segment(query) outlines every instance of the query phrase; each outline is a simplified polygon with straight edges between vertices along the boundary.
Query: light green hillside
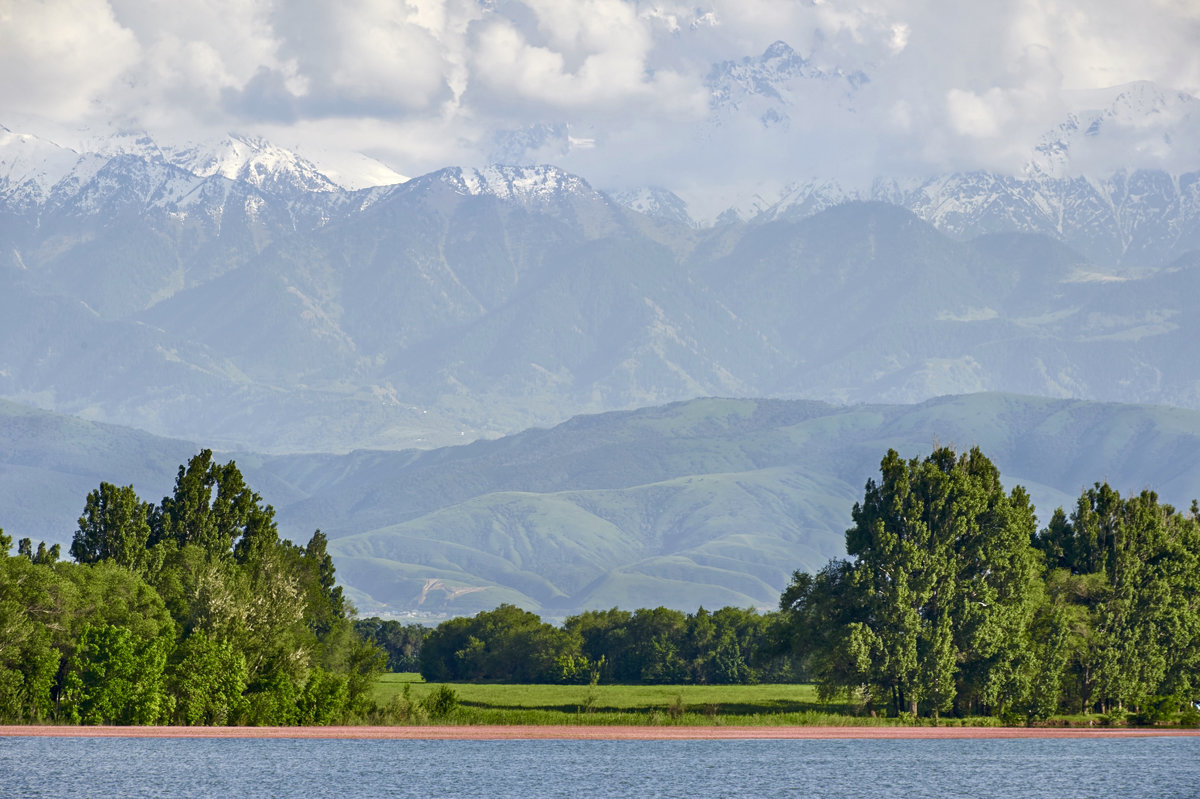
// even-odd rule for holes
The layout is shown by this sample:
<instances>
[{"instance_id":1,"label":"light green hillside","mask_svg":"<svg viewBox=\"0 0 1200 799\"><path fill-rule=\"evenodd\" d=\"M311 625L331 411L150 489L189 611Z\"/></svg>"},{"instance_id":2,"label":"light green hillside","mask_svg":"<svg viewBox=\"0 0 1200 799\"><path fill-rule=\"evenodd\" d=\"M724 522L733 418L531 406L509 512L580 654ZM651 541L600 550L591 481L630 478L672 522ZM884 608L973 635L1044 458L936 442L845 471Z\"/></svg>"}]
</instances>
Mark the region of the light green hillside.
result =
<instances>
[{"instance_id":1,"label":"light green hillside","mask_svg":"<svg viewBox=\"0 0 1200 799\"><path fill-rule=\"evenodd\" d=\"M399 574L418 564L465 585L520 592L522 606L544 610L605 606L616 585L639 585L637 595L649 595L656 580L662 587L695 583L739 605L774 606L781 585L795 568L819 568L826 554L842 544L837 528L851 487L827 480L821 483L780 467L745 473L698 475L622 490L611 489L543 494L504 492L491 493L399 524L335 540L330 548L339 559L369 559L377 570L393 562ZM413 597L414 577L389 585L376 582L372 598L393 608ZM476 605L484 596L473 594L454 599L454 604ZM443 594L426 598L435 604Z\"/></svg>"},{"instance_id":2,"label":"light green hillside","mask_svg":"<svg viewBox=\"0 0 1200 799\"><path fill-rule=\"evenodd\" d=\"M1044 521L1057 505L1072 505L1083 488L1103 479L1125 494L1153 487L1164 500L1184 508L1200 491L1200 413L1176 409L994 394L943 397L918 405L839 406L809 401L711 399L575 418L557 427L438 450L273 456L234 454L249 484L276 508L282 535L303 542L319 527L329 535L339 579L362 613L468 614L507 601L556 618L586 608L773 606L793 569L815 570L841 554L852 508L889 446L907 457L925 456L936 443L979 448L1000 468L1006 486L1025 485ZM150 501L164 496L193 445L0 403L0 524L9 534L67 544L88 492L102 481L134 485Z\"/></svg>"}]
</instances>

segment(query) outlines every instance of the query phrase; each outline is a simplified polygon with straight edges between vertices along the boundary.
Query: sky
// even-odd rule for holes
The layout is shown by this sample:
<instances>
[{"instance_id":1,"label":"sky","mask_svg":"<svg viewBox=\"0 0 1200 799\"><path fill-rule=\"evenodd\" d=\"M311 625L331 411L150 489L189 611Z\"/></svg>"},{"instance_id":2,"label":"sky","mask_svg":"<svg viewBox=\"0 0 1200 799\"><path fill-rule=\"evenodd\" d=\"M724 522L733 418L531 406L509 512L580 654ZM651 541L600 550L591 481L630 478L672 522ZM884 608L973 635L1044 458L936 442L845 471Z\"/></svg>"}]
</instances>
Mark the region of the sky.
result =
<instances>
[{"instance_id":1,"label":"sky","mask_svg":"<svg viewBox=\"0 0 1200 799\"><path fill-rule=\"evenodd\" d=\"M1200 97L1200 3L1195 0L990 0L986 2L898 0L657 0L0 0L0 123L14 129L33 122L92 130L143 129L170 142L236 133L258 135L307 155L362 152L404 175L493 162L554 162L610 190L654 184L697 193L708 186L814 177L859 180L878 174L927 174L970 167L1020 171L1034 144L1080 102L1078 92L1142 81ZM776 40L794 50L788 81L763 84L754 66Z\"/></svg>"}]
</instances>

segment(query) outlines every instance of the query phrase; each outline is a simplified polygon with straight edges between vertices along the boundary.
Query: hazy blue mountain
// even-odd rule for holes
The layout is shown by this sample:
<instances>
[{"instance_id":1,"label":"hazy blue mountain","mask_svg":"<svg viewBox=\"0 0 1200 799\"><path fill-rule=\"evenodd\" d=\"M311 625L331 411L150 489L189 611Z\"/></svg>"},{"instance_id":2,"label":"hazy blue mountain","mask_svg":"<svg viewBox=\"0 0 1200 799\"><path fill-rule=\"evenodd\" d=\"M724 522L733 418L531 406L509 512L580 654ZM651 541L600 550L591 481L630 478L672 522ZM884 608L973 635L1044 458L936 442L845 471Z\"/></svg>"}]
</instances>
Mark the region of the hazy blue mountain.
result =
<instances>
[{"instance_id":1,"label":"hazy blue mountain","mask_svg":"<svg viewBox=\"0 0 1200 799\"><path fill-rule=\"evenodd\" d=\"M65 554L89 493L103 481L124 485L133 484L144 499L157 501L171 490L177 468L198 449L189 443L162 438L140 431L51 413L0 400L0 526L15 539L27 537L62 544Z\"/></svg>"},{"instance_id":2,"label":"hazy blue mountain","mask_svg":"<svg viewBox=\"0 0 1200 799\"><path fill-rule=\"evenodd\" d=\"M851 507L889 445L912 457L925 453L937 442L980 447L1001 467L1007 485L1025 484L1045 519L1055 506L1072 503L1082 488L1103 479L1127 492L1153 486L1167 499L1186 507L1200 482L1200 413L1163 408L1111 405L989 394L939 399L916 406L832 406L813 402L704 400L638 411L577 418L555 428L414 456L361 453L338 460L329 488L306 484L314 497L281 512L286 520L321 509L352 524L322 527L334 537L331 546L361 605L396 611L406 609L470 611L507 600L557 614L591 606L772 604L792 569L814 569L841 552ZM298 461L264 463L267 470L287 481Z\"/></svg>"},{"instance_id":3,"label":"hazy blue mountain","mask_svg":"<svg viewBox=\"0 0 1200 799\"><path fill-rule=\"evenodd\" d=\"M947 393L994 391L1200 407L1200 366L1191 355L1191 312L1186 291L1196 267L1189 183L1137 173L1120 185L1079 182L1105 208L1084 238L1102 250L1110 233L1126 253L1150 253L1139 269L1100 266L1044 224L1045 200L1002 201L1013 181L985 175L922 187L891 202L843 202L825 185L755 221L696 230L667 192L657 192L643 211L673 207L676 219L657 218L629 209L582 179L551 166L444 169L397 185L346 191L324 178L310 163L258 140L232 138L215 148L164 150L136 131L113 142L106 152L77 154L3 130L0 134L0 329L0 395L39 406L225 447L280 452L440 446L558 422L577 414L650 405L708 395L799 397L844 402L912 402ZM790 80L822 80L796 55L777 47L762 60L728 65L737 92L769 89L768 71L782 69ZM1170 242L1136 232L1152 222L1173 230ZM923 218L900 206L928 202ZM1149 214L1161 191L1176 197Z\"/></svg>"},{"instance_id":4,"label":"hazy blue mountain","mask_svg":"<svg viewBox=\"0 0 1200 799\"><path fill-rule=\"evenodd\" d=\"M880 179L867 189L848 188L831 181L803 181L787 187L777 199L760 200L739 215L759 224L780 219L802 219L835 206L854 201L879 201L905 208L943 232L960 239L995 233L1019 232L1039 234L1061 241L1078 251L1082 258L1109 268L1144 269L1160 266L1200 246L1200 173L1193 169L1176 175L1161 169L1120 170L1095 176L1045 174L1031 167L1034 174L1013 176L982 172L956 173L924 179ZM647 205L647 212L660 213L656 207Z\"/></svg>"},{"instance_id":5,"label":"hazy blue mountain","mask_svg":"<svg viewBox=\"0 0 1200 799\"><path fill-rule=\"evenodd\" d=\"M889 446L910 457L926 455L936 443L980 448L1001 468L1006 486L1025 485L1044 519L1058 505L1070 506L1083 488L1103 479L1126 494L1153 487L1166 500L1186 508L1200 485L1200 411L983 394L940 398L917 405L833 405L809 401L705 399L632 411L578 417L550 429L533 429L500 439L441 449L276 456L231 452L252 487L276 508L282 534L305 541L317 527L329 534L339 577L363 612L469 613L507 600L555 616L590 607L772 605L794 569L817 569L842 549L852 507ZM176 468L198 448L190 444L3 403L0 407L0 521L7 533L67 544L86 495L102 481L134 485L144 499L157 501L171 489Z\"/></svg>"},{"instance_id":6,"label":"hazy blue mountain","mask_svg":"<svg viewBox=\"0 0 1200 799\"><path fill-rule=\"evenodd\" d=\"M728 201L731 205L719 220L739 219L760 224L781 219L801 219L850 201L882 201L907 209L948 235L963 239L991 233L1018 232L1042 234L1068 244L1088 260L1108 268L1141 269L1159 267L1200 246L1200 98L1142 81L1106 89L1064 92L1065 112L1061 122L1046 131L1029 149L1022 167L1007 174L979 171L897 177L885 175L840 179L799 174L781 189L766 184ZM855 96L870 77L816 66L779 41L761 55L715 65L708 82L713 110L705 125L718 128L727 124L754 129L787 129L793 120L809 119L814 103L853 128L867 123L856 118ZM688 221L685 204L650 202L646 191L626 191L618 195L623 202L644 213ZM807 136L821 134L808 128Z\"/></svg>"}]
</instances>

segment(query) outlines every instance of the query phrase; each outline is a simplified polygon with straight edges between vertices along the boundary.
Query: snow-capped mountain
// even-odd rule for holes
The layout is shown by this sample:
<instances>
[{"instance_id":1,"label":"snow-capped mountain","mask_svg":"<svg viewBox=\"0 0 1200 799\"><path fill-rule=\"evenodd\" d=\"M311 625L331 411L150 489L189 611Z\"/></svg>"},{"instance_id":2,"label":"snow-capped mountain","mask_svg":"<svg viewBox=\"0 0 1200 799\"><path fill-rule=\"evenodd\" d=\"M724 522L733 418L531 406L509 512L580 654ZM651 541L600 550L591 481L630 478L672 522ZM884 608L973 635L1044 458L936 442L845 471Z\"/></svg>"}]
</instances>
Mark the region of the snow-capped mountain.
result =
<instances>
[{"instance_id":1,"label":"snow-capped mountain","mask_svg":"<svg viewBox=\"0 0 1200 799\"><path fill-rule=\"evenodd\" d=\"M1098 90L1070 92L1065 96L1071 108L1066 119L1043 136L1030 159L1026 172L1029 176L1072 177L1110 174L1119 169L1159 169L1173 175L1195 171L1200 163L1200 100L1188 94L1168 89L1146 81Z\"/></svg>"},{"instance_id":2,"label":"snow-capped mountain","mask_svg":"<svg viewBox=\"0 0 1200 799\"><path fill-rule=\"evenodd\" d=\"M79 153L31 134L14 132L0 125L0 197L8 204L19 207L36 207L45 201L51 189L68 175L80 159Z\"/></svg>"},{"instance_id":3,"label":"snow-capped mountain","mask_svg":"<svg viewBox=\"0 0 1200 799\"><path fill-rule=\"evenodd\" d=\"M693 227L698 226L689 214L687 202L666 188L655 186L623 192L613 193L613 200L625 207L647 216L669 220Z\"/></svg>"},{"instance_id":4,"label":"snow-capped mountain","mask_svg":"<svg viewBox=\"0 0 1200 799\"><path fill-rule=\"evenodd\" d=\"M1122 171L1101 178L998 175L986 172L959 173L922 180L878 180L867 190L843 187L835 181L813 180L789 184L775 201L738 205L729 215L758 224L781 219L802 219L849 201L879 201L905 208L944 232L964 239L984 234L1016 231L1046 235L1070 245L1098 264L1137 268L1156 267L1200 245L1200 171L1175 176L1161 170Z\"/></svg>"},{"instance_id":5,"label":"snow-capped mountain","mask_svg":"<svg viewBox=\"0 0 1200 799\"><path fill-rule=\"evenodd\" d=\"M762 223L782 219L801 219L848 201L880 201L906 208L943 231L958 237L1012 231L1039 233L1067 243L1099 264L1132 268L1154 267L1200 245L1200 99L1143 82L1071 96L1073 107L1064 122L1044 134L1020 174L1008 175L982 171L900 179L879 178L867 186L846 186L835 180L810 178L792 181L779 189L763 188L727 198L727 210L708 224L735 221ZM779 90L780 82L762 75L795 74L808 79L807 61L775 44L766 56L725 71L742 78L734 83L744 95L789 108L795 101ZM645 201L652 189L617 193L617 200L637 211L678 221L686 203L662 205Z\"/></svg>"},{"instance_id":6,"label":"snow-capped mountain","mask_svg":"<svg viewBox=\"0 0 1200 799\"><path fill-rule=\"evenodd\" d=\"M12 202L20 195L38 203L55 193L61 198L70 196L112 160L122 158L172 167L198 178L217 178L246 185L262 193L293 200L314 194L333 194L358 188L363 184L384 185L403 182L406 178L362 155L330 156L354 174L351 187L342 186L305 157L257 137L230 135L214 142L162 145L144 130L122 130L100 136L82 136L78 147L63 146L37 134L16 132L0 126L0 202ZM160 202L175 202L180 197L170 192L159 197Z\"/></svg>"},{"instance_id":7,"label":"snow-capped mountain","mask_svg":"<svg viewBox=\"0 0 1200 799\"><path fill-rule=\"evenodd\" d=\"M775 190L750 191L740 199L730 198L730 210L709 223L803 218L848 201L883 201L904 207L945 232L961 237L1013 230L1049 235L1069 244L1091 259L1109 266L1146 267L1162 263L1195 246L1200 237L1200 100L1144 82L1103 91L1076 94L1067 120L1043 136L1022 174L956 173L921 179L878 179L868 187L848 187L826 179L800 179ZM215 221L227 217L226 203L234 203L236 215L252 218L274 215L301 229L317 228L340 215L359 212L399 190L400 184L351 191L339 186L310 160L258 138L232 135L208 144L162 146L144 131L126 130L85 141L88 149L74 150L35 135L0 130L0 204L38 216L50 210L88 214L106 202ZM760 56L717 64L709 77L715 110L745 111L750 101L767 103L784 115L798 102L803 87L814 83L851 94L867 78L819 68L779 41ZM406 191L448 190L455 195L514 200L528 207L548 207L570 196L572 202L607 203L583 178L546 165L443 169L414 181ZM685 200L665 186L615 193L614 202L645 215L697 226ZM1094 165L1108 163L1114 152L1129 153L1134 167L1113 172L1091 171ZM1170 171L1171 165L1192 165L1192 171Z\"/></svg>"},{"instance_id":8,"label":"snow-capped mountain","mask_svg":"<svg viewBox=\"0 0 1200 799\"><path fill-rule=\"evenodd\" d=\"M775 41L761 55L715 63L704 81L710 93L710 105L719 116L752 113L767 127L789 124L792 113L815 91L832 91L848 100L859 87L870 80L861 70L847 73L839 69L823 69L799 54L784 41Z\"/></svg>"},{"instance_id":9,"label":"snow-capped mountain","mask_svg":"<svg viewBox=\"0 0 1200 799\"><path fill-rule=\"evenodd\" d=\"M947 233L962 237L1012 230L1045 234L1067 243L1101 264L1134 268L1158 265L1200 244L1200 207L1197 197L1200 168L1200 99L1145 81L1101 90L1066 93L1067 115L1031 145L1024 167L1015 174L975 171L902 178L857 176L854 184L801 175L733 188L722 200L683 196L706 209L704 218L680 217L688 202L653 202L654 188L619 191L617 200L641 213L703 226L740 221L760 223L781 219L800 219L848 201L882 201L904 207ZM714 64L707 79L712 109L698 136L713 136L727 125L748 135L757 127L773 129L774 141L796 135L796 147L803 147L806 135L821 136L822 114L835 114L852 129L858 93L869 81L868 75L816 64L780 40L760 55Z\"/></svg>"},{"instance_id":10,"label":"snow-capped mountain","mask_svg":"<svg viewBox=\"0 0 1200 799\"><path fill-rule=\"evenodd\" d=\"M0 396L179 436L266 449L430 446L559 420L573 414L707 395L782 395L853 401L910 401L940 394L989 389L1198 406L1199 376L1187 353L1195 331L1186 304L1194 294L1200 236L1200 174L1141 169L1104 175L963 173L918 180L878 180L863 190L821 180L797 181L772 194L747 192L739 224L695 227L683 199L669 187L611 196L557 166L450 167L392 185L350 190L338 186L310 161L257 139L232 137L204 147L162 146L141 132L122 133L88 149L60 147L44 137L4 130L0 146ZM1099 133L1062 137L1060 154L1129 127L1136 97L1173 126L1192 118L1187 97L1151 102L1144 86L1133 99L1117 91L1097 113ZM1101 272L1124 283L1079 281ZM780 64L800 63L777 47Z\"/></svg>"},{"instance_id":11,"label":"snow-capped mountain","mask_svg":"<svg viewBox=\"0 0 1200 799\"><path fill-rule=\"evenodd\" d=\"M470 196L487 196L516 201L526 205L543 205L559 201L565 196L586 196L599 198L599 194L582 178L550 165L532 166L493 165L480 169L451 167L418 179L412 186L413 190L429 182L437 182L460 194Z\"/></svg>"},{"instance_id":12,"label":"snow-capped mountain","mask_svg":"<svg viewBox=\"0 0 1200 799\"><path fill-rule=\"evenodd\" d=\"M257 137L230 136L214 145L191 145L166 149L166 158L169 162L193 174L203 177L218 175L232 181L241 181L265 192L277 194L289 194L298 190L304 192L335 192L341 188L320 171L314 164L306 159Z\"/></svg>"}]
</instances>

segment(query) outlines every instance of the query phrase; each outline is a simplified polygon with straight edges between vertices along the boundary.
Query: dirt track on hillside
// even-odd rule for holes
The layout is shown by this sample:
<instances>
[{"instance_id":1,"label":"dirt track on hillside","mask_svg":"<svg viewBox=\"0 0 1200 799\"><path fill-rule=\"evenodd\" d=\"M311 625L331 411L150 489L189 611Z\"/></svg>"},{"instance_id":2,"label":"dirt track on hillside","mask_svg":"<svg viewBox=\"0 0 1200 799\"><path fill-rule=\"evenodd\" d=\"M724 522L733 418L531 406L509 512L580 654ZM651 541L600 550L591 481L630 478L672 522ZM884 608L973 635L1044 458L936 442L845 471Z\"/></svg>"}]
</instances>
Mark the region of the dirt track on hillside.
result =
<instances>
[{"instance_id":1,"label":"dirt track on hillside","mask_svg":"<svg viewBox=\"0 0 1200 799\"><path fill-rule=\"evenodd\" d=\"M565 726L362 726L336 727L211 727L17 726L0 726L0 736L77 737L321 739L406 740L767 740L812 739L944 740L953 739L1080 738L1119 738L1181 736L1200 737L1200 730L1126 728L933 727L731 727Z\"/></svg>"}]
</instances>

